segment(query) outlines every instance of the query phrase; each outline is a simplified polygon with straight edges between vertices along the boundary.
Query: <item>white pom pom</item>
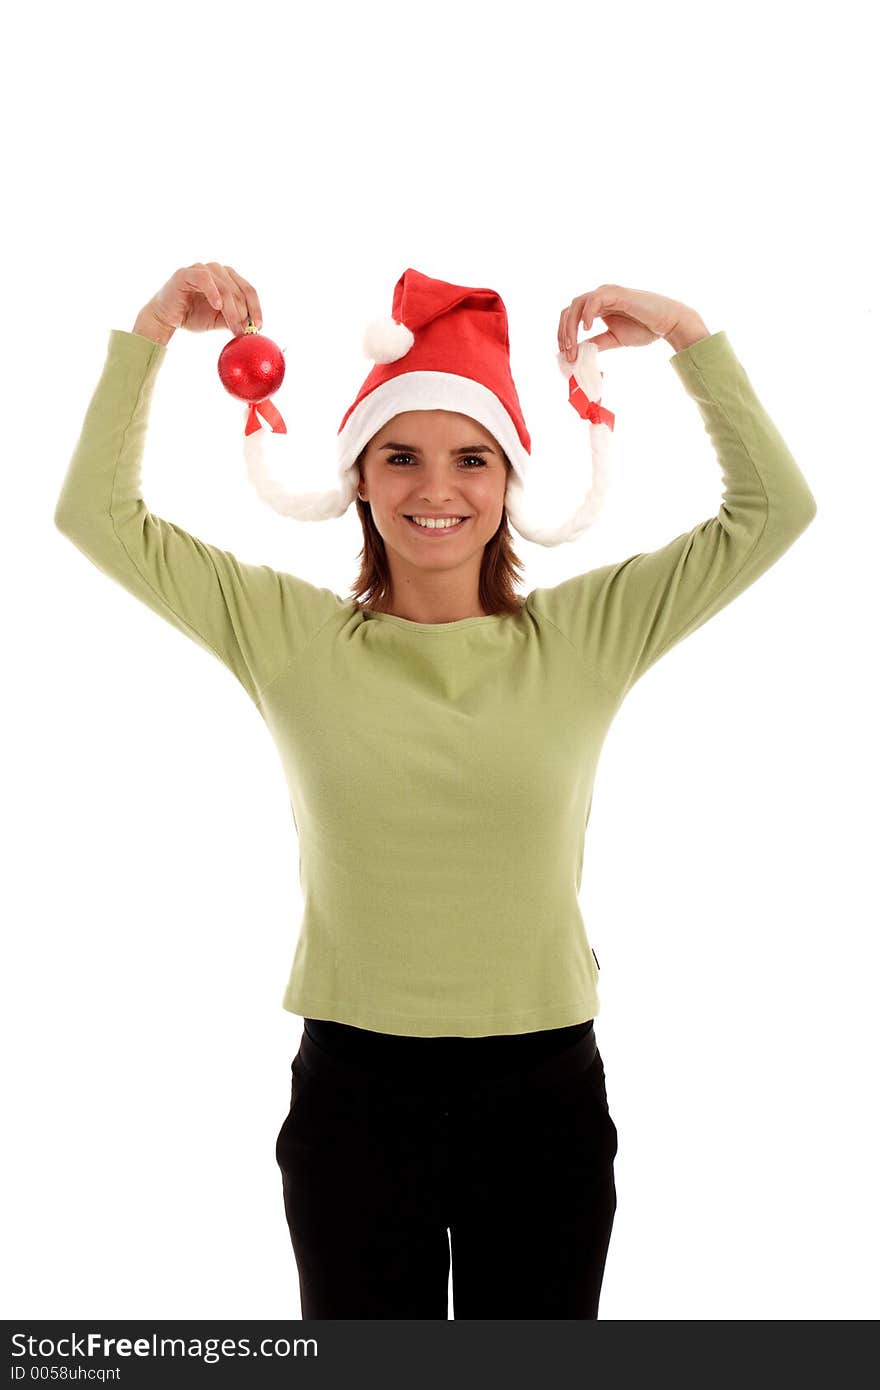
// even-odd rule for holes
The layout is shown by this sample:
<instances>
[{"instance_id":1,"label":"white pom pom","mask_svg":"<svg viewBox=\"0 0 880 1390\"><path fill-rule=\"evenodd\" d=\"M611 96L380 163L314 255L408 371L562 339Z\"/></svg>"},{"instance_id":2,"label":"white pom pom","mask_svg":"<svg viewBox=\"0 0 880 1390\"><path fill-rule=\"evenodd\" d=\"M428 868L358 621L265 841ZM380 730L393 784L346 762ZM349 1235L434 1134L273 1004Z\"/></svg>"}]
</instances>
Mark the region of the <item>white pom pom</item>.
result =
<instances>
[{"instance_id":1,"label":"white pom pom","mask_svg":"<svg viewBox=\"0 0 880 1390\"><path fill-rule=\"evenodd\" d=\"M414 344L415 338L410 329L390 318L380 318L372 321L365 330L362 345L365 354L372 362L386 364L396 361L405 356Z\"/></svg>"}]
</instances>

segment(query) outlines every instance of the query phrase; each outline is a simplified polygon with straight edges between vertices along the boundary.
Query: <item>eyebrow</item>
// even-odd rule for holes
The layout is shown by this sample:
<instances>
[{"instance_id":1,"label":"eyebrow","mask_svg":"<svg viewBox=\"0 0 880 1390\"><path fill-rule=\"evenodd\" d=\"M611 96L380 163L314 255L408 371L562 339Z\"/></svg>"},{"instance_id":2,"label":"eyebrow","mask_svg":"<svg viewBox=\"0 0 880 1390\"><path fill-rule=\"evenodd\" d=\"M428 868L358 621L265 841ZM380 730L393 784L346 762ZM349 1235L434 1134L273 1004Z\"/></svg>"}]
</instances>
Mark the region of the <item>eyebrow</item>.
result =
<instances>
[{"instance_id":1,"label":"eyebrow","mask_svg":"<svg viewBox=\"0 0 880 1390\"><path fill-rule=\"evenodd\" d=\"M410 444L398 443L387 443L380 447L381 450L395 450L410 453L416 455L420 454L421 450L416 446ZM450 451L451 453L458 454L490 453L495 451L490 446L480 445L476 445L458 448Z\"/></svg>"}]
</instances>

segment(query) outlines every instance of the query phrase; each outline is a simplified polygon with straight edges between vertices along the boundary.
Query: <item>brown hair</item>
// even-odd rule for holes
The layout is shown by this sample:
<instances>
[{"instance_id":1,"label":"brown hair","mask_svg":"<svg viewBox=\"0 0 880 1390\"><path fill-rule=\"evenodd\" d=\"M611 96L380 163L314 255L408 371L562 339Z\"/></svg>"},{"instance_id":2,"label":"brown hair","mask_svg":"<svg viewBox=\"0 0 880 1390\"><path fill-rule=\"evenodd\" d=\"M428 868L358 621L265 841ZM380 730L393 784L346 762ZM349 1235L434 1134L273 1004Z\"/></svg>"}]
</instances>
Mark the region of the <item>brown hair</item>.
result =
<instances>
[{"instance_id":1,"label":"brown hair","mask_svg":"<svg viewBox=\"0 0 880 1390\"><path fill-rule=\"evenodd\" d=\"M479 580L479 602L488 615L518 615L525 600L514 590L518 575L525 567L513 549L513 539L505 506L497 532L484 547ZM356 581L350 591L353 600L382 612L381 606L390 596L391 579L385 544L373 520L370 504L356 495L355 500L364 536L364 544L359 556L360 568ZM359 472L369 445L361 451L356 462ZM508 474L512 471L509 459L503 454Z\"/></svg>"}]
</instances>

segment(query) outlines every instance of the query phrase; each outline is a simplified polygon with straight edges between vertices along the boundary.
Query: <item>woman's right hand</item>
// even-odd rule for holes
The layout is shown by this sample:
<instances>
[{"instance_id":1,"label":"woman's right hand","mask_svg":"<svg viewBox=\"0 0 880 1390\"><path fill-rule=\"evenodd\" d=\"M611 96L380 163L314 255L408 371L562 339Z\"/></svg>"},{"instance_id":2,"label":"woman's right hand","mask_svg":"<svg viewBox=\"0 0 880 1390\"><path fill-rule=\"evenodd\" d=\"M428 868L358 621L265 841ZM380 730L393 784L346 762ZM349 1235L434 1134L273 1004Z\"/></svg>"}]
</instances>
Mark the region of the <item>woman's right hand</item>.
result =
<instances>
[{"instance_id":1,"label":"woman's right hand","mask_svg":"<svg viewBox=\"0 0 880 1390\"><path fill-rule=\"evenodd\" d=\"M255 288L231 267L211 262L197 263L177 270L141 311L137 322L154 322L165 340L179 327L198 332L224 328L237 336L246 330L249 316L256 329L262 328L261 306Z\"/></svg>"}]
</instances>

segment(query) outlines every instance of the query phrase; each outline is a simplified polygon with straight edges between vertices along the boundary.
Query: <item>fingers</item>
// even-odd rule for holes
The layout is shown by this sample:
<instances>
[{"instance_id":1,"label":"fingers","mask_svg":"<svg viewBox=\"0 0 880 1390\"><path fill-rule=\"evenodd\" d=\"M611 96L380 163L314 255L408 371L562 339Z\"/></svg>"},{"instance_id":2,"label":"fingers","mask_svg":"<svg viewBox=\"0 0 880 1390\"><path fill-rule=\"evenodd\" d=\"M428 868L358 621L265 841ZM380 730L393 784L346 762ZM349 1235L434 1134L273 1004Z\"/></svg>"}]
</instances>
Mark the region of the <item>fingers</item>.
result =
<instances>
[{"instance_id":1,"label":"fingers","mask_svg":"<svg viewBox=\"0 0 880 1390\"><path fill-rule=\"evenodd\" d=\"M244 332L247 326L249 308L245 292L237 277L230 267L221 265L216 262L209 262L206 267L221 296L223 316L231 332L236 336Z\"/></svg>"},{"instance_id":2,"label":"fingers","mask_svg":"<svg viewBox=\"0 0 880 1390\"><path fill-rule=\"evenodd\" d=\"M222 305L222 298L219 286L206 266L200 265L194 265L187 271L190 277L183 282L192 288L200 290L215 309L220 309Z\"/></svg>"},{"instance_id":3,"label":"fingers","mask_svg":"<svg viewBox=\"0 0 880 1390\"><path fill-rule=\"evenodd\" d=\"M613 308L617 302L616 286L603 285L572 300L570 305L561 311L558 328L558 351L564 353L568 361L574 361L577 355L578 342L577 336L581 320L588 333L595 318L600 317L603 309Z\"/></svg>"},{"instance_id":4,"label":"fingers","mask_svg":"<svg viewBox=\"0 0 880 1390\"><path fill-rule=\"evenodd\" d=\"M207 264L197 263L187 269L184 283L190 288L200 291L214 309L222 313L224 319L232 332L237 335L242 330L236 326L236 310L231 289L231 283L217 262Z\"/></svg>"},{"instance_id":5,"label":"fingers","mask_svg":"<svg viewBox=\"0 0 880 1390\"><path fill-rule=\"evenodd\" d=\"M244 297L248 316L253 324L258 330L262 328L262 313L258 295L254 287L245 278L234 271L232 267L226 265L225 269L241 291Z\"/></svg>"},{"instance_id":6,"label":"fingers","mask_svg":"<svg viewBox=\"0 0 880 1390\"><path fill-rule=\"evenodd\" d=\"M558 334L559 351L565 354L568 361L574 361L577 354L577 336L580 323L583 317L587 330L592 322L592 316L586 307L591 297L589 293L573 299L571 304L561 312L559 321Z\"/></svg>"}]
</instances>

